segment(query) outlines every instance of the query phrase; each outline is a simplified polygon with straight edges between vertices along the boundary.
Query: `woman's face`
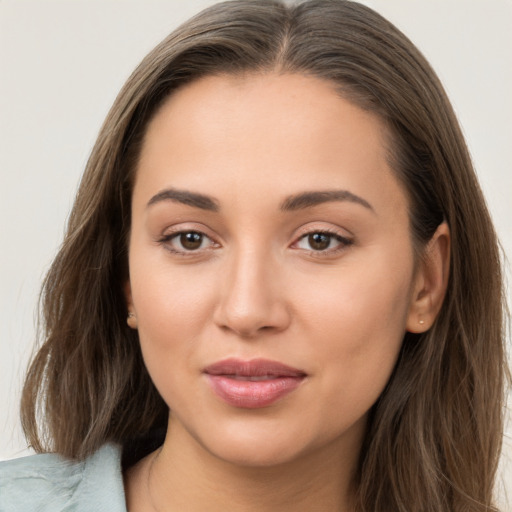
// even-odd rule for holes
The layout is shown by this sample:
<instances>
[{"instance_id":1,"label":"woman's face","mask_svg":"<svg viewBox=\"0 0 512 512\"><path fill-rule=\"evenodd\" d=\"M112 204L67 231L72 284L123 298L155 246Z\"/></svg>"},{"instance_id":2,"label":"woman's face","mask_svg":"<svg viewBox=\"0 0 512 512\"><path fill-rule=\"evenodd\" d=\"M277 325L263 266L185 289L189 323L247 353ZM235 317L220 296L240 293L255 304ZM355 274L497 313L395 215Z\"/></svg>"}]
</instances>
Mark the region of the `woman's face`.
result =
<instances>
[{"instance_id":1,"label":"woman's face","mask_svg":"<svg viewBox=\"0 0 512 512\"><path fill-rule=\"evenodd\" d=\"M386 131L377 118L341 98L329 83L301 75L254 74L241 77L221 76L203 78L179 90L161 108L148 127L137 171L132 207L132 228L129 246L129 282L126 288L129 309L135 313L144 359L154 383L171 410L172 436L230 462L254 465L278 464L328 447L331 452L359 451L367 414L390 377L408 323L417 322L411 309L415 278L406 196L386 161Z\"/></svg>"}]
</instances>

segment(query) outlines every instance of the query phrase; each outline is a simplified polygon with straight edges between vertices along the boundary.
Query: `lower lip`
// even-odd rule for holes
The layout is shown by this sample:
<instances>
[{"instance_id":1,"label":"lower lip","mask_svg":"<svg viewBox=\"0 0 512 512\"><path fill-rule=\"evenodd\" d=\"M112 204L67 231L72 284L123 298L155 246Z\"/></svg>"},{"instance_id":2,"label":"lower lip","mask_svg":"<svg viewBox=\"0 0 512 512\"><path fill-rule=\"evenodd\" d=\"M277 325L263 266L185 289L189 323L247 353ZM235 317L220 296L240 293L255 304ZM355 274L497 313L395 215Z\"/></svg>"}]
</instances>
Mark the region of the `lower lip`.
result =
<instances>
[{"instance_id":1,"label":"lower lip","mask_svg":"<svg viewBox=\"0 0 512 512\"><path fill-rule=\"evenodd\" d=\"M207 375L209 384L213 390L223 401L232 406L241 408L254 409L269 406L287 395L296 389L305 377L275 377L277 378L261 381L252 381L238 380L221 375Z\"/></svg>"}]
</instances>

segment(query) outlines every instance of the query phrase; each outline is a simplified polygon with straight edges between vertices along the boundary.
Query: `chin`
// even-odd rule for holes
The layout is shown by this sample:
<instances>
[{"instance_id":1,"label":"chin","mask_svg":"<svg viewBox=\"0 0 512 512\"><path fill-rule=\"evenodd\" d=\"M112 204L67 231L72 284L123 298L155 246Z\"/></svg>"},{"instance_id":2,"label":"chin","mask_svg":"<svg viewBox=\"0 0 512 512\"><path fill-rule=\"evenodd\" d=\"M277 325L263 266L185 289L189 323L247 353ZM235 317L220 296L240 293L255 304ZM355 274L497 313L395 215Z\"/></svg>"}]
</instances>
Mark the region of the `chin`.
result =
<instances>
[{"instance_id":1,"label":"chin","mask_svg":"<svg viewBox=\"0 0 512 512\"><path fill-rule=\"evenodd\" d=\"M240 467L262 468L285 464L299 458L306 452L310 450L311 440L306 429L302 429L300 425L288 425L266 418L247 417L242 419L209 421L205 424L185 427L183 434L190 436L195 440L196 447L219 460ZM180 425L175 425L176 429L180 429Z\"/></svg>"},{"instance_id":2,"label":"chin","mask_svg":"<svg viewBox=\"0 0 512 512\"><path fill-rule=\"evenodd\" d=\"M333 432L318 432L312 431L303 421L290 423L267 421L234 422L229 425L217 425L218 429L210 429L205 436L195 437L202 447L217 459L235 466L246 468L270 468L307 459L321 453L330 453L333 446L338 444L345 445L344 436ZM355 443L352 435L348 433L352 447Z\"/></svg>"},{"instance_id":3,"label":"chin","mask_svg":"<svg viewBox=\"0 0 512 512\"><path fill-rule=\"evenodd\" d=\"M230 442L228 445L216 447L215 451L211 450L210 453L224 462L238 467L247 468L271 468L289 463L301 458L304 454L300 448L296 446L287 446L284 443L254 442L245 443L240 441Z\"/></svg>"}]
</instances>

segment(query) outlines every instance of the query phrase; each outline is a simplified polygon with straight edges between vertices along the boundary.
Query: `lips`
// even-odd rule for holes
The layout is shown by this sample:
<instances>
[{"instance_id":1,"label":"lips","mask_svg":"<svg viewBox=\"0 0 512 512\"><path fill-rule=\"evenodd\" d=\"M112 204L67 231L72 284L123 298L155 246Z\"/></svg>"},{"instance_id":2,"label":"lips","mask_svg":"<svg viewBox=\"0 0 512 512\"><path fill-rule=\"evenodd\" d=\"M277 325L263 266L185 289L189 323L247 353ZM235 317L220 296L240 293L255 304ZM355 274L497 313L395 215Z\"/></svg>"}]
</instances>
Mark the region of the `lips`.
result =
<instances>
[{"instance_id":1,"label":"lips","mask_svg":"<svg viewBox=\"0 0 512 512\"><path fill-rule=\"evenodd\" d=\"M226 403L234 407L254 409L269 406L295 390L306 377L306 373L301 370L273 361L262 359L243 361L236 359L228 359L212 364L204 369L204 373L213 392Z\"/></svg>"}]
</instances>

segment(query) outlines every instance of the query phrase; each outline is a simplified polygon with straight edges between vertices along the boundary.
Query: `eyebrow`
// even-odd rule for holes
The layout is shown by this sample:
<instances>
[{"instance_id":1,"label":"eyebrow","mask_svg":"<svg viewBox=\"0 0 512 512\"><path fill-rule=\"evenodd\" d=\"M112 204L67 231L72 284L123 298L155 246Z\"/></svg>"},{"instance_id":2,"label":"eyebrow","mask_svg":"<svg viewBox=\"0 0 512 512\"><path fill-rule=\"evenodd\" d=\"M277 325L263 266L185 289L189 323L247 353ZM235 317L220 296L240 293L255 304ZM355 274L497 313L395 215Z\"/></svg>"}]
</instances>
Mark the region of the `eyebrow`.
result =
<instances>
[{"instance_id":1,"label":"eyebrow","mask_svg":"<svg viewBox=\"0 0 512 512\"><path fill-rule=\"evenodd\" d=\"M163 201L170 201L209 211L218 212L219 210L219 206L217 201L211 197L203 194L182 190L172 188L168 188L157 193L148 202L147 207Z\"/></svg>"},{"instance_id":2,"label":"eyebrow","mask_svg":"<svg viewBox=\"0 0 512 512\"><path fill-rule=\"evenodd\" d=\"M280 206L280 211L295 211L312 207L328 202L339 201L346 201L358 204L374 212L372 205L364 199L346 190L326 190L324 191L309 191L290 196L285 199ZM210 196L194 192L172 188L168 188L161 191L154 195L148 202L147 207L163 201L170 201L179 203L209 211L218 212L220 208L217 200Z\"/></svg>"},{"instance_id":3,"label":"eyebrow","mask_svg":"<svg viewBox=\"0 0 512 512\"><path fill-rule=\"evenodd\" d=\"M294 211L308 208L328 202L337 201L346 201L358 204L370 210L375 213L375 211L371 204L364 199L346 190L327 190L325 191L319 191L305 192L290 196L281 204L280 209L283 211Z\"/></svg>"}]
</instances>

